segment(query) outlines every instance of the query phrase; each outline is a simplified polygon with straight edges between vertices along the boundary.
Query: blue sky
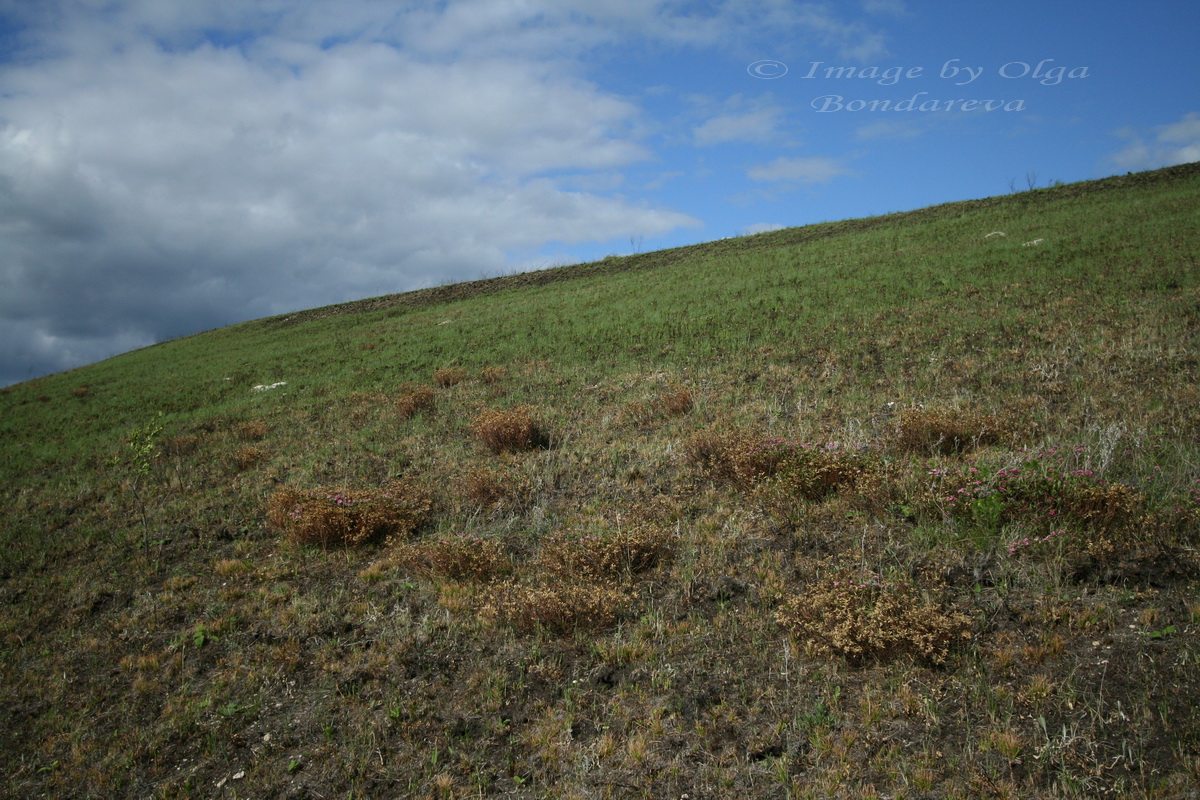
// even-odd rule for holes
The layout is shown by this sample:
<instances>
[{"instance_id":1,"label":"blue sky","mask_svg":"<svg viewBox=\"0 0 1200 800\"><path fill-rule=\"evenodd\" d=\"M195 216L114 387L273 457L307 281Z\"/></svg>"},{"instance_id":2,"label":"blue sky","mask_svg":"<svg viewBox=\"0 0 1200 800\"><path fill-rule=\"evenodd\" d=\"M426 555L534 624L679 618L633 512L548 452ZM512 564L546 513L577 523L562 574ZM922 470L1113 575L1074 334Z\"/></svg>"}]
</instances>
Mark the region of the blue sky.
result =
<instances>
[{"instance_id":1,"label":"blue sky","mask_svg":"<svg viewBox=\"0 0 1200 800\"><path fill-rule=\"evenodd\" d=\"M980 4L881 0L829 3L637 0L450 0L439 2L244 0L0 0L0 386L91 362L146 344L247 319L386 293L822 221L864 216L1200 160L1200 4L1173 2L1016 2Z\"/></svg>"}]
</instances>

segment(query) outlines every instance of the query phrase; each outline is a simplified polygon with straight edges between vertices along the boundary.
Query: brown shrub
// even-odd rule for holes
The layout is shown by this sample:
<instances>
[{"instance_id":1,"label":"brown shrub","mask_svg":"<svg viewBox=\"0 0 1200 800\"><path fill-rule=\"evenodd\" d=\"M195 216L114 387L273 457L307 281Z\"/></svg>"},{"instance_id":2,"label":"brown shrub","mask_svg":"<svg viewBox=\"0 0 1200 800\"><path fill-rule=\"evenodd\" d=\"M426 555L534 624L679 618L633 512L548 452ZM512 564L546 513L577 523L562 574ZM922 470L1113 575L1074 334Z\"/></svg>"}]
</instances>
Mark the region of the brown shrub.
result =
<instances>
[{"instance_id":1,"label":"brown shrub","mask_svg":"<svg viewBox=\"0 0 1200 800\"><path fill-rule=\"evenodd\" d=\"M695 432L683 442L683 452L686 461L702 474L715 480L735 482L743 471L744 455L750 447L750 439L745 434L735 431L719 431L710 429Z\"/></svg>"},{"instance_id":2,"label":"brown shrub","mask_svg":"<svg viewBox=\"0 0 1200 800\"><path fill-rule=\"evenodd\" d=\"M498 366L491 366L483 369L480 374L480 380L485 384L492 385L500 382L506 378L508 373L507 368Z\"/></svg>"},{"instance_id":3,"label":"brown shrub","mask_svg":"<svg viewBox=\"0 0 1200 800\"><path fill-rule=\"evenodd\" d=\"M605 531L595 534L581 534L568 531L556 532L542 539L537 562L547 571L563 579L596 581L624 579L653 568L673 555L675 540L669 531L644 523L628 525L621 530Z\"/></svg>"},{"instance_id":4,"label":"brown shrub","mask_svg":"<svg viewBox=\"0 0 1200 800\"><path fill-rule=\"evenodd\" d=\"M238 471L245 471L265 462L270 459L270 452L266 449L255 446L246 445L239 449L234 458L234 463Z\"/></svg>"},{"instance_id":5,"label":"brown shrub","mask_svg":"<svg viewBox=\"0 0 1200 800\"><path fill-rule=\"evenodd\" d=\"M262 420L251 420L240 423L236 428L234 432L238 439L245 441L259 441L265 438L268 432L268 425Z\"/></svg>"},{"instance_id":6,"label":"brown shrub","mask_svg":"<svg viewBox=\"0 0 1200 800\"><path fill-rule=\"evenodd\" d=\"M435 370L433 377L434 384L444 388L456 385L466 379L467 373L466 369L455 367L448 367Z\"/></svg>"},{"instance_id":7,"label":"brown shrub","mask_svg":"<svg viewBox=\"0 0 1200 800\"><path fill-rule=\"evenodd\" d=\"M479 611L481 618L492 623L507 624L522 633L532 633L540 630L559 635L569 635L577 631L595 632L613 627L631 606L634 597L613 587L590 584L574 584L540 588L514 584L508 584L497 589Z\"/></svg>"},{"instance_id":8,"label":"brown shrub","mask_svg":"<svg viewBox=\"0 0 1200 800\"><path fill-rule=\"evenodd\" d=\"M268 499L268 522L298 544L319 544L323 546L360 545L381 536L398 541L412 535L425 520L432 505L428 492L413 480L392 482L382 489L355 489L323 488L304 490L286 488L278 490Z\"/></svg>"},{"instance_id":9,"label":"brown shrub","mask_svg":"<svg viewBox=\"0 0 1200 800\"><path fill-rule=\"evenodd\" d=\"M525 503L532 490L529 480L525 475L509 468L500 469L484 466L473 468L463 479L460 484L462 494L475 505L483 509L492 509L508 507L518 507Z\"/></svg>"},{"instance_id":10,"label":"brown shrub","mask_svg":"<svg viewBox=\"0 0 1200 800\"><path fill-rule=\"evenodd\" d=\"M689 412L693 409L695 401L692 391L685 387L662 392L657 399L655 405L669 416L680 416Z\"/></svg>"},{"instance_id":11,"label":"brown shrub","mask_svg":"<svg viewBox=\"0 0 1200 800\"><path fill-rule=\"evenodd\" d=\"M89 386L81 386L71 390L71 394L76 397L81 399L87 396L89 392Z\"/></svg>"},{"instance_id":12,"label":"brown shrub","mask_svg":"<svg viewBox=\"0 0 1200 800\"><path fill-rule=\"evenodd\" d=\"M421 411L432 411L435 405L435 391L429 387L415 387L401 392L397 399L396 404L397 413L404 419L409 419Z\"/></svg>"},{"instance_id":13,"label":"brown shrub","mask_svg":"<svg viewBox=\"0 0 1200 800\"><path fill-rule=\"evenodd\" d=\"M177 435L164 438L159 442L160 452L167 457L180 457L192 454L199 448L201 437L196 435Z\"/></svg>"},{"instance_id":14,"label":"brown shrub","mask_svg":"<svg viewBox=\"0 0 1200 800\"><path fill-rule=\"evenodd\" d=\"M775 436L756 443L744 453L738 466L738 481L747 489L755 489L765 484L789 497L797 497L811 501L818 501L839 490L853 485L873 471L878 459L872 454L860 449L843 449L832 444L792 442Z\"/></svg>"},{"instance_id":15,"label":"brown shrub","mask_svg":"<svg viewBox=\"0 0 1200 800\"><path fill-rule=\"evenodd\" d=\"M495 453L516 452L526 451L545 444L546 436L531 416L531 409L527 407L519 407L510 410L488 409L477 416L471 426L472 433Z\"/></svg>"},{"instance_id":16,"label":"brown shrub","mask_svg":"<svg viewBox=\"0 0 1200 800\"><path fill-rule=\"evenodd\" d=\"M1015 432L1015 425L1011 418L996 414L986 414L975 410L938 407L904 409L898 415L893 442L899 449L922 454L936 453L947 454L966 452L979 446L999 443L1012 437Z\"/></svg>"},{"instance_id":17,"label":"brown shrub","mask_svg":"<svg viewBox=\"0 0 1200 800\"><path fill-rule=\"evenodd\" d=\"M969 638L970 617L924 600L921 593L907 583L885 583L876 575L862 577L843 571L819 581L805 592L788 598L776 614L776 621L815 653L844 658L855 665L867 661L888 660L907 655L938 664L944 663L954 642Z\"/></svg>"},{"instance_id":18,"label":"brown shrub","mask_svg":"<svg viewBox=\"0 0 1200 800\"><path fill-rule=\"evenodd\" d=\"M430 577L441 577L453 580L467 580L488 581L512 571L511 561L498 543L469 534L462 534L451 539L406 543L395 548L392 560L399 566L405 567Z\"/></svg>"}]
</instances>

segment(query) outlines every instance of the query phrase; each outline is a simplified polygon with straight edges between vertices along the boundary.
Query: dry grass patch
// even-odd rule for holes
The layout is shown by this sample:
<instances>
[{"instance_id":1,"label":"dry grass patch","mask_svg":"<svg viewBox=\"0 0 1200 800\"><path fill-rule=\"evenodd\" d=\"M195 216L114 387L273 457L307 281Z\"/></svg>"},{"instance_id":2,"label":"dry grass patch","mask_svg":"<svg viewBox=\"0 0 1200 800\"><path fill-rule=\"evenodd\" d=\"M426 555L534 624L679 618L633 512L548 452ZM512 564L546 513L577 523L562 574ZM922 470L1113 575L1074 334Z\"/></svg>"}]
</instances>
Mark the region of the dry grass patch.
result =
<instances>
[{"instance_id":1,"label":"dry grass patch","mask_svg":"<svg viewBox=\"0 0 1200 800\"><path fill-rule=\"evenodd\" d=\"M268 426L263 420L251 420L238 424L234 430L235 437L243 441L260 441L265 438L268 432Z\"/></svg>"},{"instance_id":2,"label":"dry grass patch","mask_svg":"<svg viewBox=\"0 0 1200 800\"><path fill-rule=\"evenodd\" d=\"M512 409L488 409L477 416L472 423L471 431L488 449L497 454L527 451L539 446L544 446L548 438L532 415L532 409L526 405Z\"/></svg>"},{"instance_id":3,"label":"dry grass patch","mask_svg":"<svg viewBox=\"0 0 1200 800\"><path fill-rule=\"evenodd\" d=\"M683 450L685 461L701 474L711 479L726 482L735 482L743 472L744 457L752 444L752 439L741 431L705 429L694 433L683 442Z\"/></svg>"},{"instance_id":4,"label":"dry grass patch","mask_svg":"<svg viewBox=\"0 0 1200 800\"><path fill-rule=\"evenodd\" d=\"M269 450L255 446L247 445L240 448L235 455L233 460L235 466L238 471L246 471L255 467L269 460L271 455Z\"/></svg>"},{"instance_id":5,"label":"dry grass patch","mask_svg":"<svg viewBox=\"0 0 1200 800\"><path fill-rule=\"evenodd\" d=\"M651 569L670 558L674 553L676 538L671 532L648 523L626 525L621 529L591 533L567 530L554 532L542 540L538 556L538 564L549 574L568 580L603 580L626 579Z\"/></svg>"},{"instance_id":6,"label":"dry grass patch","mask_svg":"<svg viewBox=\"0 0 1200 800\"><path fill-rule=\"evenodd\" d=\"M480 381L487 385L494 385L506 379L508 375L507 368L499 366L491 366L483 369L480 373Z\"/></svg>"},{"instance_id":7,"label":"dry grass patch","mask_svg":"<svg viewBox=\"0 0 1200 800\"><path fill-rule=\"evenodd\" d=\"M512 562L498 542L466 533L438 540L403 543L395 547L392 553L392 561L397 565L414 571L431 578L446 578L458 581L466 580L489 581L511 572Z\"/></svg>"},{"instance_id":8,"label":"dry grass patch","mask_svg":"<svg viewBox=\"0 0 1200 800\"><path fill-rule=\"evenodd\" d=\"M806 591L789 597L775 615L777 622L799 640L813 653L844 658L855 665L868 661L890 660L907 654L937 664L944 663L954 643L970 638L971 620L967 615L926 600L922 592L909 583L885 581L875 574L863 576L846 569L818 581Z\"/></svg>"},{"instance_id":9,"label":"dry grass patch","mask_svg":"<svg viewBox=\"0 0 1200 800\"><path fill-rule=\"evenodd\" d=\"M431 507L431 500L426 489L413 480L394 481L382 489L321 488L309 490L286 488L278 490L269 498L267 512L269 523L297 544L319 544L325 547L359 545L383 536L398 541L410 536L424 523Z\"/></svg>"},{"instance_id":10,"label":"dry grass patch","mask_svg":"<svg viewBox=\"0 0 1200 800\"><path fill-rule=\"evenodd\" d=\"M490 623L507 625L521 633L533 633L543 631L559 635L569 635L577 631L597 632L612 628L627 612L635 597L614 587L590 584L564 585L548 587L533 587L511 583L497 588L479 610L480 617Z\"/></svg>"},{"instance_id":11,"label":"dry grass patch","mask_svg":"<svg viewBox=\"0 0 1200 800\"><path fill-rule=\"evenodd\" d=\"M519 508L526 504L532 492L532 488L529 478L524 474L510 467L497 468L486 466L472 468L460 481L460 493L477 507L486 510Z\"/></svg>"},{"instance_id":12,"label":"dry grass patch","mask_svg":"<svg viewBox=\"0 0 1200 800\"><path fill-rule=\"evenodd\" d=\"M399 416L404 419L409 419L422 411L432 411L435 406L435 393L433 388L421 386L404 389L398 396L396 402L396 409Z\"/></svg>"},{"instance_id":13,"label":"dry grass patch","mask_svg":"<svg viewBox=\"0 0 1200 800\"><path fill-rule=\"evenodd\" d=\"M460 383L466 379L468 374L466 369L458 367L447 367L435 370L433 377L433 381L438 387L446 388L454 386Z\"/></svg>"},{"instance_id":14,"label":"dry grass patch","mask_svg":"<svg viewBox=\"0 0 1200 800\"><path fill-rule=\"evenodd\" d=\"M1001 443L1012 439L1018 427L1011 415L980 412L976 410L940 407L902 409L898 415L893 440L894 446L901 450L925 455L936 453L945 455L966 452L981 446Z\"/></svg>"}]
</instances>

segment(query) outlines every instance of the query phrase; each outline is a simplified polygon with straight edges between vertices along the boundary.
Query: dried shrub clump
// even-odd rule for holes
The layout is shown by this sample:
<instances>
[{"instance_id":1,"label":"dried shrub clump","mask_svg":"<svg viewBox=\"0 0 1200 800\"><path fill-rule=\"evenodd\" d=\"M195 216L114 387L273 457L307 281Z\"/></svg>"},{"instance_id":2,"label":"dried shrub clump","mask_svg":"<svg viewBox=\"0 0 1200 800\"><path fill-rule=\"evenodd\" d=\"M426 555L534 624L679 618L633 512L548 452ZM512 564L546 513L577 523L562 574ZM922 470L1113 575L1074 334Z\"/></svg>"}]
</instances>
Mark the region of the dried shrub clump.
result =
<instances>
[{"instance_id":1,"label":"dried shrub clump","mask_svg":"<svg viewBox=\"0 0 1200 800\"><path fill-rule=\"evenodd\" d=\"M984 445L996 444L1012 437L1015 431L1015 425L1009 417L996 414L988 414L974 410L939 407L911 408L902 410L897 417L894 445L901 450L922 454L939 453L944 455L966 452Z\"/></svg>"},{"instance_id":2,"label":"dried shrub clump","mask_svg":"<svg viewBox=\"0 0 1200 800\"><path fill-rule=\"evenodd\" d=\"M489 510L520 507L527 501L532 491L532 487L527 476L510 468L497 468L481 466L472 469L461 481L461 492L471 503L480 508Z\"/></svg>"},{"instance_id":3,"label":"dried shrub clump","mask_svg":"<svg viewBox=\"0 0 1200 800\"><path fill-rule=\"evenodd\" d=\"M670 558L674 554L675 538L671 532L649 523L638 523L628 525L619 530L602 531L594 534L567 530L554 532L543 539L538 556L539 563L549 573L566 579L599 581L629 578L636 574L647 571Z\"/></svg>"},{"instance_id":4,"label":"dried shrub clump","mask_svg":"<svg viewBox=\"0 0 1200 800\"><path fill-rule=\"evenodd\" d=\"M390 540L399 541L412 535L425 520L432 505L428 492L413 480L394 481L381 489L359 489L321 488L306 490L287 488L277 490L268 500L267 516L269 523L297 544L319 544L323 546L356 546L384 536Z\"/></svg>"},{"instance_id":5,"label":"dried shrub clump","mask_svg":"<svg viewBox=\"0 0 1200 800\"><path fill-rule=\"evenodd\" d=\"M841 489L850 487L874 470L877 459L875 455L863 449L845 449L833 443L815 443L790 441L779 437L770 437L757 443L744 453L738 467L738 478L745 488L752 489L765 483L786 496L818 501Z\"/></svg>"},{"instance_id":6,"label":"dried shrub clump","mask_svg":"<svg viewBox=\"0 0 1200 800\"><path fill-rule=\"evenodd\" d=\"M395 547L392 560L399 566L407 568L430 577L439 577L459 581L465 580L488 581L511 572L512 564L502 547L495 541L465 533L455 537L431 541L403 543Z\"/></svg>"},{"instance_id":7,"label":"dried shrub clump","mask_svg":"<svg viewBox=\"0 0 1200 800\"><path fill-rule=\"evenodd\" d=\"M954 643L969 638L971 621L966 614L926 601L918 590L908 583L885 582L877 575L858 577L845 571L819 581L806 591L788 598L776 614L777 622L799 640L813 653L844 658L852 664L890 660L907 655L937 664L944 663Z\"/></svg>"},{"instance_id":8,"label":"dried shrub clump","mask_svg":"<svg viewBox=\"0 0 1200 800\"><path fill-rule=\"evenodd\" d=\"M401 391L396 400L396 411L402 419L409 419L422 411L432 411L435 406L435 393L433 389L425 386L409 388Z\"/></svg>"},{"instance_id":9,"label":"dried shrub clump","mask_svg":"<svg viewBox=\"0 0 1200 800\"><path fill-rule=\"evenodd\" d=\"M447 367L435 370L433 377L435 385L445 388L455 386L467 378L467 369L456 367Z\"/></svg>"},{"instance_id":10,"label":"dried shrub clump","mask_svg":"<svg viewBox=\"0 0 1200 800\"><path fill-rule=\"evenodd\" d=\"M245 471L253 468L269 460L270 456L270 452L266 449L255 446L247 445L240 448L234 457L234 463L238 471Z\"/></svg>"},{"instance_id":11,"label":"dried shrub clump","mask_svg":"<svg viewBox=\"0 0 1200 800\"><path fill-rule=\"evenodd\" d=\"M743 470L744 455L750 447L750 439L744 434L737 431L725 431L708 429L695 432L683 442L684 459L701 474L711 479L727 482L736 481Z\"/></svg>"},{"instance_id":12,"label":"dried shrub clump","mask_svg":"<svg viewBox=\"0 0 1200 800\"><path fill-rule=\"evenodd\" d=\"M627 611L633 600L632 596L614 587L592 584L561 585L549 587L533 587L516 584L508 584L497 588L479 610L480 617L493 624L506 624L521 633L533 633L540 630L559 635L569 635L577 631L596 632L612 628Z\"/></svg>"},{"instance_id":13,"label":"dried shrub clump","mask_svg":"<svg viewBox=\"0 0 1200 800\"><path fill-rule=\"evenodd\" d=\"M480 379L482 383L489 385L494 385L504 380L508 376L508 371L505 367L497 366L491 366L483 369L480 374Z\"/></svg>"},{"instance_id":14,"label":"dried shrub clump","mask_svg":"<svg viewBox=\"0 0 1200 800\"><path fill-rule=\"evenodd\" d=\"M691 390L686 387L682 387L662 392L658 397L655 404L662 412L669 416L679 416L689 413L695 405L695 397Z\"/></svg>"},{"instance_id":15,"label":"dried shrub clump","mask_svg":"<svg viewBox=\"0 0 1200 800\"><path fill-rule=\"evenodd\" d=\"M161 453L167 457L180 457L191 455L199 448L201 441L200 436L189 434L182 434L163 438L159 444Z\"/></svg>"},{"instance_id":16,"label":"dried shrub clump","mask_svg":"<svg viewBox=\"0 0 1200 800\"><path fill-rule=\"evenodd\" d=\"M243 441L259 441L265 438L268 432L268 426L263 420L251 420L239 424L234 431L237 438Z\"/></svg>"},{"instance_id":17,"label":"dried shrub clump","mask_svg":"<svg viewBox=\"0 0 1200 800\"><path fill-rule=\"evenodd\" d=\"M488 409L477 416L471 426L472 433L495 454L526 451L546 444L547 437L532 416L530 408L523 406L509 410Z\"/></svg>"},{"instance_id":18,"label":"dried shrub clump","mask_svg":"<svg viewBox=\"0 0 1200 800\"><path fill-rule=\"evenodd\" d=\"M75 388L70 391L72 395L78 398L84 398L88 395L89 391L89 386L81 386Z\"/></svg>"}]
</instances>

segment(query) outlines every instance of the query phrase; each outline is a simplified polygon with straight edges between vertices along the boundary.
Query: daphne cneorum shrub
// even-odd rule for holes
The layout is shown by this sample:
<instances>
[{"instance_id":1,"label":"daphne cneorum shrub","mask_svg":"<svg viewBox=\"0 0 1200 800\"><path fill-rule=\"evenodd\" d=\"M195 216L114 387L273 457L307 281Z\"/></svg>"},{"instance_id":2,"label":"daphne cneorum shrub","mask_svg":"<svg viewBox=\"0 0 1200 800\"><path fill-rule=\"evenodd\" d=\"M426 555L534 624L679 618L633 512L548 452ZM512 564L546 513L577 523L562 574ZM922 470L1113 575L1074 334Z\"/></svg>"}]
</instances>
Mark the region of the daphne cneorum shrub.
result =
<instances>
[{"instance_id":1,"label":"daphne cneorum shrub","mask_svg":"<svg viewBox=\"0 0 1200 800\"><path fill-rule=\"evenodd\" d=\"M241 423L235 427L234 433L237 438L243 441L259 441L266 437L268 430L267 424L261 420L249 420Z\"/></svg>"},{"instance_id":2,"label":"daphne cneorum shrub","mask_svg":"<svg viewBox=\"0 0 1200 800\"><path fill-rule=\"evenodd\" d=\"M529 479L525 475L510 467L495 468L487 466L479 466L472 469L465 475L460 484L461 493L472 504L481 509L487 510L518 507L526 503L532 491Z\"/></svg>"},{"instance_id":3,"label":"daphne cneorum shrub","mask_svg":"<svg viewBox=\"0 0 1200 800\"><path fill-rule=\"evenodd\" d=\"M411 536L424 522L431 508L431 499L424 487L412 480L393 481L381 489L320 488L308 490L285 488L277 490L268 500L267 515L269 523L297 544L318 544L322 546L356 546L381 537L387 537L389 541L401 541Z\"/></svg>"},{"instance_id":4,"label":"daphne cneorum shrub","mask_svg":"<svg viewBox=\"0 0 1200 800\"><path fill-rule=\"evenodd\" d=\"M682 387L662 392L657 398L655 404L664 413L669 416L680 416L686 414L692 410L695 404L695 398L693 393L689 388Z\"/></svg>"},{"instance_id":5,"label":"daphne cneorum shrub","mask_svg":"<svg viewBox=\"0 0 1200 800\"><path fill-rule=\"evenodd\" d=\"M255 446L246 445L240 448L235 455L233 460L235 466L238 471L245 471L253 468L267 461L270 457L270 453L267 449Z\"/></svg>"},{"instance_id":6,"label":"daphne cneorum shrub","mask_svg":"<svg viewBox=\"0 0 1200 800\"><path fill-rule=\"evenodd\" d=\"M583 533L569 530L557 531L542 539L537 562L550 574L569 580L602 581L622 579L652 569L672 556L676 541L671 532L650 523L641 522L626 524L622 529Z\"/></svg>"},{"instance_id":7,"label":"daphne cneorum shrub","mask_svg":"<svg viewBox=\"0 0 1200 800\"><path fill-rule=\"evenodd\" d=\"M400 392L396 401L396 409L399 416L404 419L408 419L423 411L431 411L435 405L435 391L429 387L422 386L409 388Z\"/></svg>"},{"instance_id":8,"label":"daphne cneorum shrub","mask_svg":"<svg viewBox=\"0 0 1200 800\"><path fill-rule=\"evenodd\" d=\"M874 470L877 458L864 449L848 449L829 443L816 443L789 441L780 437L770 437L756 443L743 454L738 465L738 479L746 489L753 489L769 481L772 489L789 496L816 502L841 489L851 487Z\"/></svg>"},{"instance_id":9,"label":"daphne cneorum shrub","mask_svg":"<svg viewBox=\"0 0 1200 800\"><path fill-rule=\"evenodd\" d=\"M470 431L495 454L526 451L545 443L546 436L532 416L532 409L524 406L507 410L499 409L488 409L479 414L472 423Z\"/></svg>"},{"instance_id":10,"label":"daphne cneorum shrub","mask_svg":"<svg viewBox=\"0 0 1200 800\"><path fill-rule=\"evenodd\" d=\"M980 446L999 443L1012 438L1017 426L1009 415L987 414L976 410L939 407L902 409L897 418L894 444L899 449L919 454L939 453L944 455L966 452Z\"/></svg>"},{"instance_id":11,"label":"daphne cneorum shrub","mask_svg":"<svg viewBox=\"0 0 1200 800\"><path fill-rule=\"evenodd\" d=\"M511 583L496 588L479 610L480 617L490 623L507 625L521 633L533 633L543 631L558 635L569 635L577 631L597 632L612 628L627 612L633 601L632 596L614 587L588 583L559 585L547 587L534 587Z\"/></svg>"},{"instance_id":12,"label":"daphne cneorum shrub","mask_svg":"<svg viewBox=\"0 0 1200 800\"><path fill-rule=\"evenodd\" d=\"M465 580L488 581L511 572L512 564L502 547L495 541L464 533L455 537L436 540L402 543L393 548L392 559L398 566L407 568L430 577L437 577L460 581Z\"/></svg>"},{"instance_id":13,"label":"daphne cneorum shrub","mask_svg":"<svg viewBox=\"0 0 1200 800\"><path fill-rule=\"evenodd\" d=\"M436 369L432 377L436 386L447 388L456 385L466 379L467 375L467 370L459 367L447 367Z\"/></svg>"},{"instance_id":14,"label":"daphne cneorum shrub","mask_svg":"<svg viewBox=\"0 0 1200 800\"><path fill-rule=\"evenodd\" d=\"M683 451L686 461L701 474L711 479L726 482L735 482L743 471L742 466L745 454L751 445L751 439L740 431L706 429L693 433L683 443Z\"/></svg>"},{"instance_id":15,"label":"daphne cneorum shrub","mask_svg":"<svg viewBox=\"0 0 1200 800\"><path fill-rule=\"evenodd\" d=\"M970 638L971 619L966 614L926 601L918 590L908 583L885 582L878 575L858 576L846 570L819 581L806 591L787 598L776 614L776 621L814 654L844 658L852 664L890 660L907 655L937 664L945 661L955 643Z\"/></svg>"},{"instance_id":16,"label":"daphne cneorum shrub","mask_svg":"<svg viewBox=\"0 0 1200 800\"><path fill-rule=\"evenodd\" d=\"M508 374L507 368L500 366L491 366L483 369L480 374L480 381L485 384L490 385L496 384L504 380Z\"/></svg>"}]
</instances>

